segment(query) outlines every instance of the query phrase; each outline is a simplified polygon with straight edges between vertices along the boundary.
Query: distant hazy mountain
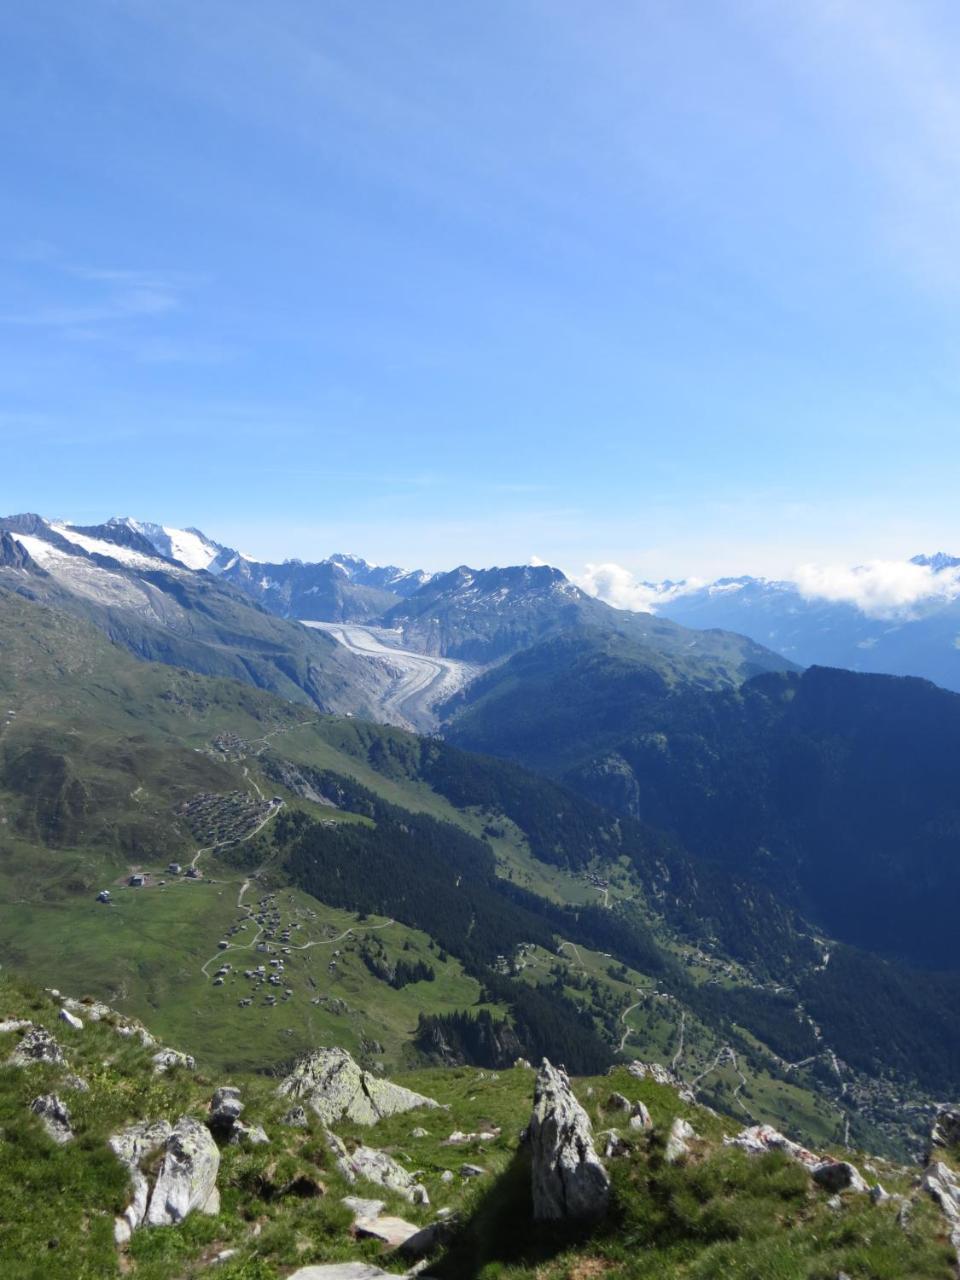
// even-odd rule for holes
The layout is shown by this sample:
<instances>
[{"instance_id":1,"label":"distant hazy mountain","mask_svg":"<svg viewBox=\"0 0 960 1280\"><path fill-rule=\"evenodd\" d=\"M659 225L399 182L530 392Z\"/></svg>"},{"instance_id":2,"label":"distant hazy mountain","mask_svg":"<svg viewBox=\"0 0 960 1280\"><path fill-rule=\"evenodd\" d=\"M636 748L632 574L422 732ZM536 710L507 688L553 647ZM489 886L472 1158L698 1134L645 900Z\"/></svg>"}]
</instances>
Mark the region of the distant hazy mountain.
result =
<instances>
[{"instance_id":1,"label":"distant hazy mountain","mask_svg":"<svg viewBox=\"0 0 960 1280\"><path fill-rule=\"evenodd\" d=\"M692 589L677 583L654 584L652 604L658 614L694 628L721 628L739 632L805 666L819 664L866 672L922 676L956 692L960 690L960 559L940 553L912 558L909 565L926 571L928 594L898 601L839 599L816 594L809 586L749 576L723 579ZM869 567L857 579L858 570L850 571L854 587L871 573Z\"/></svg>"}]
</instances>

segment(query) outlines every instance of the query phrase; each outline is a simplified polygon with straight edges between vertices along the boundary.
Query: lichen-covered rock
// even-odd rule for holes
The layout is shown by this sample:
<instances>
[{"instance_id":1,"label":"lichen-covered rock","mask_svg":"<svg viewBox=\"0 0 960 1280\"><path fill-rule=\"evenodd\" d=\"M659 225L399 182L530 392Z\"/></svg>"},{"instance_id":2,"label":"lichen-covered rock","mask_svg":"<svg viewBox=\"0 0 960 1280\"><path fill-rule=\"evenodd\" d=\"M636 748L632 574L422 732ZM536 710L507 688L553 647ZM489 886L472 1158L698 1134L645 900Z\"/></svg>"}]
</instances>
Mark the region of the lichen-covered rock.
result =
<instances>
[{"instance_id":1,"label":"lichen-covered rock","mask_svg":"<svg viewBox=\"0 0 960 1280\"><path fill-rule=\"evenodd\" d=\"M193 1210L216 1212L219 1207L219 1197L216 1190L216 1181L220 1160L220 1152L207 1127L193 1117L185 1116L180 1118L166 1141L163 1162L147 1208L146 1220L149 1225L161 1226L178 1224Z\"/></svg>"},{"instance_id":2,"label":"lichen-covered rock","mask_svg":"<svg viewBox=\"0 0 960 1280\"><path fill-rule=\"evenodd\" d=\"M270 1140L264 1129L258 1125L247 1125L238 1119L233 1125L229 1139L229 1145L248 1145L252 1146L269 1144Z\"/></svg>"},{"instance_id":3,"label":"lichen-covered rock","mask_svg":"<svg viewBox=\"0 0 960 1280\"><path fill-rule=\"evenodd\" d=\"M308 1123L308 1118L305 1109L301 1106L295 1106L286 1112L279 1122L283 1125L290 1127L307 1127Z\"/></svg>"},{"instance_id":4,"label":"lichen-covered rock","mask_svg":"<svg viewBox=\"0 0 960 1280\"><path fill-rule=\"evenodd\" d=\"M84 1024L83 1020L65 1008L61 1008L59 1015L60 1020L65 1023L74 1030L78 1031L83 1030Z\"/></svg>"},{"instance_id":5,"label":"lichen-covered rock","mask_svg":"<svg viewBox=\"0 0 960 1280\"><path fill-rule=\"evenodd\" d=\"M8 1059L9 1066L28 1066L38 1063L65 1065L65 1058L62 1048L53 1036L42 1026L32 1026L25 1033L20 1042Z\"/></svg>"},{"instance_id":6,"label":"lichen-covered rock","mask_svg":"<svg viewBox=\"0 0 960 1280\"><path fill-rule=\"evenodd\" d=\"M425 1190L408 1171L386 1153L366 1146L359 1146L350 1152L342 1140L328 1131L326 1137L328 1148L334 1156L337 1168L348 1182L366 1181L396 1192L412 1203L428 1203Z\"/></svg>"},{"instance_id":7,"label":"lichen-covered rock","mask_svg":"<svg viewBox=\"0 0 960 1280\"><path fill-rule=\"evenodd\" d=\"M614 1091L609 1096L606 1103L606 1108L610 1110L617 1110L629 1113L631 1110L631 1103L624 1095L618 1092Z\"/></svg>"},{"instance_id":8,"label":"lichen-covered rock","mask_svg":"<svg viewBox=\"0 0 960 1280\"><path fill-rule=\"evenodd\" d=\"M674 1163L690 1154L690 1142L697 1140L698 1136L690 1123L681 1117L675 1117L668 1133L664 1153L664 1159L669 1163Z\"/></svg>"},{"instance_id":9,"label":"lichen-covered rock","mask_svg":"<svg viewBox=\"0 0 960 1280\"><path fill-rule=\"evenodd\" d=\"M344 1119L360 1124L371 1125L383 1118L421 1107L436 1108L438 1104L434 1100L372 1075L361 1068L345 1050L322 1048L305 1057L282 1082L278 1089L278 1094L301 1102L315 1112L323 1124L332 1124Z\"/></svg>"},{"instance_id":10,"label":"lichen-covered rock","mask_svg":"<svg viewBox=\"0 0 960 1280\"><path fill-rule=\"evenodd\" d=\"M239 1089L231 1086L221 1086L216 1089L210 1102L210 1121L211 1127L223 1126L231 1127L241 1114L244 1108L241 1098Z\"/></svg>"},{"instance_id":11,"label":"lichen-covered rock","mask_svg":"<svg viewBox=\"0 0 960 1280\"><path fill-rule=\"evenodd\" d=\"M231 1086L221 1086L216 1089L210 1102L208 1126L219 1142L238 1143L245 1126L240 1122L239 1118L244 1109L239 1089Z\"/></svg>"},{"instance_id":12,"label":"lichen-covered rock","mask_svg":"<svg viewBox=\"0 0 960 1280\"><path fill-rule=\"evenodd\" d=\"M47 1094L36 1097L30 1104L31 1111L39 1116L48 1135L58 1144L64 1144L72 1140L73 1136L70 1113L64 1102L55 1094Z\"/></svg>"},{"instance_id":13,"label":"lichen-covered rock","mask_svg":"<svg viewBox=\"0 0 960 1280\"><path fill-rule=\"evenodd\" d=\"M533 1114L527 1131L532 1155L532 1184L534 1217L539 1220L592 1220L603 1216L609 1202L610 1179L594 1148L590 1120L572 1092L567 1075L544 1058L536 1078Z\"/></svg>"},{"instance_id":14,"label":"lichen-covered rock","mask_svg":"<svg viewBox=\"0 0 960 1280\"><path fill-rule=\"evenodd\" d=\"M128 1169L130 1173L133 1197L122 1217L115 1219L114 1235L116 1242L122 1244L129 1240L134 1230L141 1225L145 1216L149 1197L149 1182L139 1165L144 1158L164 1145L172 1132L172 1126L165 1120L153 1121L144 1121L131 1126L110 1138L107 1143L116 1156Z\"/></svg>"}]
</instances>

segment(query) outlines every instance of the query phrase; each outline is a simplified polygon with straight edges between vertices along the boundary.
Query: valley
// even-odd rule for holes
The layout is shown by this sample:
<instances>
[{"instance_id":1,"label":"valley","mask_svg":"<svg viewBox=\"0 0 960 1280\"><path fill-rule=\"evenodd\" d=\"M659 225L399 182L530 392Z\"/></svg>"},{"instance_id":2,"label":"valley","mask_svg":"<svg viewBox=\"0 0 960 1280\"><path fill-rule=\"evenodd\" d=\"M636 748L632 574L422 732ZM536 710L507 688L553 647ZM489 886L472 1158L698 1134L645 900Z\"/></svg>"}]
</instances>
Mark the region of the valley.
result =
<instances>
[{"instance_id":1,"label":"valley","mask_svg":"<svg viewBox=\"0 0 960 1280\"><path fill-rule=\"evenodd\" d=\"M303 620L303 625L329 634L349 651L386 674L387 683L378 696L377 709L378 719L419 733L433 733L439 728L438 706L461 690L483 670L479 665L455 659L429 655L400 647L401 634L381 628L342 623Z\"/></svg>"}]
</instances>

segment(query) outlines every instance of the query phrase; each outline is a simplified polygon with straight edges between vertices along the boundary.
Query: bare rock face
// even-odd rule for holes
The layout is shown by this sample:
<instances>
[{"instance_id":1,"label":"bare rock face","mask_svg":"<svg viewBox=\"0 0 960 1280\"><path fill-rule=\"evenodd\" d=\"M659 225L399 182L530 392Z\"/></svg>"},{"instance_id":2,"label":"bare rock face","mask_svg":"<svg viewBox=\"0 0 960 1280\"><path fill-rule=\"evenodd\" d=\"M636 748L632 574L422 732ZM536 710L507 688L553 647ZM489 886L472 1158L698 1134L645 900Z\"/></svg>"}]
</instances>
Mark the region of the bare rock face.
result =
<instances>
[{"instance_id":1,"label":"bare rock face","mask_svg":"<svg viewBox=\"0 0 960 1280\"><path fill-rule=\"evenodd\" d=\"M534 1217L538 1220L594 1220L604 1215L609 1201L610 1179L594 1148L589 1117L573 1095L567 1075L544 1058L536 1078L533 1112L528 1130L532 1156L532 1184Z\"/></svg>"},{"instance_id":2,"label":"bare rock face","mask_svg":"<svg viewBox=\"0 0 960 1280\"><path fill-rule=\"evenodd\" d=\"M434 1100L372 1075L361 1068L345 1050L338 1048L321 1048L302 1060L277 1088L280 1095L300 1102L314 1111L324 1125L346 1119L358 1124L371 1125L383 1118L421 1107L436 1108L438 1104Z\"/></svg>"},{"instance_id":3,"label":"bare rock face","mask_svg":"<svg viewBox=\"0 0 960 1280\"><path fill-rule=\"evenodd\" d=\"M55 1094L40 1095L32 1101L30 1108L33 1113L39 1116L46 1131L53 1141L63 1145L73 1139L70 1113L64 1102Z\"/></svg>"},{"instance_id":4,"label":"bare rock face","mask_svg":"<svg viewBox=\"0 0 960 1280\"><path fill-rule=\"evenodd\" d=\"M166 1142L163 1162L146 1212L146 1221L149 1225L164 1226L178 1223L194 1210L216 1213L219 1208L219 1197L215 1186L220 1160L219 1150L207 1127L193 1117L183 1116L177 1123Z\"/></svg>"},{"instance_id":5,"label":"bare rock face","mask_svg":"<svg viewBox=\"0 0 960 1280\"><path fill-rule=\"evenodd\" d=\"M24 1035L19 1044L7 1060L10 1066L28 1066L38 1063L46 1063L56 1065L65 1065L65 1058L62 1049L54 1037L41 1026L32 1026Z\"/></svg>"}]
</instances>

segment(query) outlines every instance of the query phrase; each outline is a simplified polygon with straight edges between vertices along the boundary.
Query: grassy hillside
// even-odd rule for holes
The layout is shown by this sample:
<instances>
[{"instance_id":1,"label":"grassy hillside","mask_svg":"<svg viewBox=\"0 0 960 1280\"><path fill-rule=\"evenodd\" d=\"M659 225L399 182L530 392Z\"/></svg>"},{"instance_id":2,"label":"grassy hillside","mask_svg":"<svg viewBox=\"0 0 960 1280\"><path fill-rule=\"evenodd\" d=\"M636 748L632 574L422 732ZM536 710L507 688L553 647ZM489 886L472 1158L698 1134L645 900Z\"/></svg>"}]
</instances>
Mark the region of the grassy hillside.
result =
<instances>
[{"instance_id":1,"label":"grassy hillside","mask_svg":"<svg viewBox=\"0 0 960 1280\"><path fill-rule=\"evenodd\" d=\"M64 1047L68 1066L0 1067L0 1121L4 1134L4 1158L0 1163L0 1269L9 1280L70 1280L128 1275L141 1280L186 1280L207 1273L217 1255L229 1254L215 1269L225 1280L279 1280L297 1267L332 1261L373 1261L400 1275L407 1267L373 1239L356 1240L343 1195L377 1195L391 1212L420 1225L435 1221L438 1213L453 1215L454 1229L430 1259L429 1274L459 1280L556 1280L601 1275L617 1280L758 1280L820 1280L841 1274L878 1280L948 1280L954 1264L941 1215L929 1198L916 1192L916 1169L854 1153L860 1167L892 1193L911 1197L910 1214L901 1221L896 1200L874 1206L867 1197L847 1194L835 1201L802 1170L776 1154L756 1160L721 1144L739 1125L681 1100L674 1089L620 1071L573 1082L597 1134L615 1128L628 1138L628 1154L608 1161L614 1183L608 1218L587 1232L536 1228L531 1221L529 1157L517 1139L530 1116L534 1073L522 1067L500 1072L461 1068L420 1069L395 1078L441 1103L444 1110L408 1112L365 1129L345 1121L332 1127L349 1148L359 1142L375 1146L418 1174L431 1203L417 1206L369 1184L348 1185L336 1168L317 1118L294 1130L279 1123L289 1103L275 1094L276 1080L239 1071L209 1075L208 1063L158 1076L137 1039L121 1039L107 1020L73 1031L57 1020L58 1002L47 994L0 976L0 1014L47 1027ZM205 1118L213 1087L227 1082L241 1088L245 1123L263 1125L270 1142L260 1147L223 1145L218 1179L222 1205L214 1217L193 1213L177 1227L142 1227L122 1252L112 1241L113 1220L130 1199L126 1172L107 1149L106 1138L134 1120ZM67 1098L76 1137L64 1146L54 1145L28 1106L35 1095L57 1089ZM665 1134L678 1115L691 1122L698 1136L690 1156L673 1165L664 1160ZM654 1126L649 1132L631 1132L610 1100L613 1090L648 1107ZM64 1069L84 1077L90 1090L63 1089ZM18 1032L0 1032L0 1054L4 1060L17 1043ZM454 1132L491 1135L452 1145L446 1140ZM466 1161L484 1170L474 1179L460 1175Z\"/></svg>"},{"instance_id":2,"label":"grassy hillside","mask_svg":"<svg viewBox=\"0 0 960 1280\"><path fill-rule=\"evenodd\" d=\"M763 888L727 878L722 891L674 842L595 808L545 778L397 730L314 714L246 686L132 659L87 624L13 596L0 613L0 962L52 985L64 985L64 969L82 974L82 991L150 1021L162 1034L222 1069L276 1068L321 1039L346 1045L365 1061L393 1069L427 1059L502 1064L539 1051L603 1065L619 1054L672 1061L719 1110L778 1122L812 1141L850 1133L887 1150L912 1142L899 1101L925 1097L898 1062L895 1093L884 1056L835 1073L829 1066L835 1025L848 1019L817 972L822 950ZM824 1039L813 1042L796 986L814 982ZM282 959L277 985L244 975ZM201 869L197 881L165 871L170 860ZM925 1044L909 999L900 1019ZM125 884L133 871L147 873L143 888ZM112 905L96 902L100 889L110 889ZM490 1016L481 1037L475 1019Z\"/></svg>"}]
</instances>

